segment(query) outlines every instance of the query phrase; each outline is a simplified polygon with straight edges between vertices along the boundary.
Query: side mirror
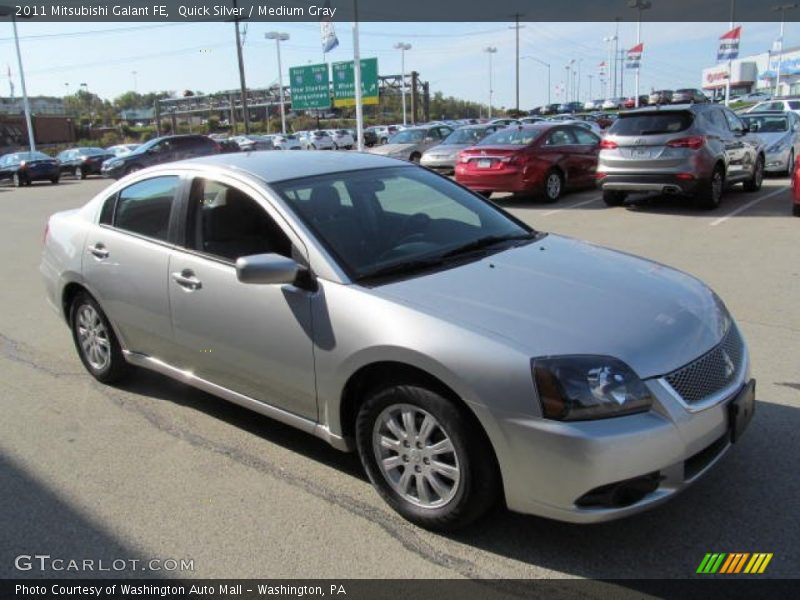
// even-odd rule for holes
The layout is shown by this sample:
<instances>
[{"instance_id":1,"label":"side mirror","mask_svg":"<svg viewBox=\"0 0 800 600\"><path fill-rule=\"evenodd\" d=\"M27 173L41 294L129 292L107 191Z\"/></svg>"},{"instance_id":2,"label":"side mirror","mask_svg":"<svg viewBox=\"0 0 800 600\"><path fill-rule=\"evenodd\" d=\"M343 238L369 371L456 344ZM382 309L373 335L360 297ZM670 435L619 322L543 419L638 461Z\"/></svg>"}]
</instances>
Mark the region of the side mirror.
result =
<instances>
[{"instance_id":1,"label":"side mirror","mask_svg":"<svg viewBox=\"0 0 800 600\"><path fill-rule=\"evenodd\" d=\"M236 264L237 279L242 283L255 284L293 284L301 270L301 266L292 259L273 253L268 253L241 257L237 259Z\"/></svg>"}]
</instances>

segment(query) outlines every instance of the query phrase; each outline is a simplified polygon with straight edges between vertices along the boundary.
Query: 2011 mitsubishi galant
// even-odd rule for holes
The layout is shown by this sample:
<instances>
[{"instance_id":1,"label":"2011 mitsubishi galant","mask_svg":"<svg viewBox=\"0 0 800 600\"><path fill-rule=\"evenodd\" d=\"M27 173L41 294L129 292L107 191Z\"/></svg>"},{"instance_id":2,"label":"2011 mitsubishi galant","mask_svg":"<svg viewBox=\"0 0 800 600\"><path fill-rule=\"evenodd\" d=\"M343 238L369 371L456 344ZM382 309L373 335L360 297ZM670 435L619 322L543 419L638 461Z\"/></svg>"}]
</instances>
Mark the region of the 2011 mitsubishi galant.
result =
<instances>
[{"instance_id":1,"label":"2011 mitsubishi galant","mask_svg":"<svg viewBox=\"0 0 800 600\"><path fill-rule=\"evenodd\" d=\"M69 324L80 359L94 378L110 384L130 372L132 364L157 371L320 437L342 451L356 449L375 488L396 511L421 526L444 530L462 526L486 513L501 497L511 510L575 522L594 522L630 515L668 499L711 467L741 434L754 411L755 394L745 342L721 300L698 279L652 262L556 235L535 231L479 196L437 174L402 161L366 154L300 152L221 155L168 164L136 172L109 187L80 209L53 214L48 223L41 267L49 300Z\"/></svg>"}]
</instances>

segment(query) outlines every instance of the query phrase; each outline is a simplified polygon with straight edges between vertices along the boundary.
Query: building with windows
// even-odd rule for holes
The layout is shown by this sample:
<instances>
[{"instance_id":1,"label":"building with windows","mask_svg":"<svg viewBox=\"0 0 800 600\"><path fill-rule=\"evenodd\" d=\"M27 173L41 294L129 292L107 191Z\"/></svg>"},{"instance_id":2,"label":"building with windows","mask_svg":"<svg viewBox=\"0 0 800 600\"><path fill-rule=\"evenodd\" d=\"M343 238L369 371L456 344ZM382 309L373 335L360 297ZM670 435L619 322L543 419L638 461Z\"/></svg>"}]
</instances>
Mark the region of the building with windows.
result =
<instances>
[{"instance_id":1,"label":"building with windows","mask_svg":"<svg viewBox=\"0 0 800 600\"><path fill-rule=\"evenodd\" d=\"M768 51L731 61L731 95L739 95L754 92L763 92L775 95L800 95L800 47L785 48L781 56ZM701 86L704 90L715 96L724 95L728 75L728 62L723 62L703 70ZM780 89L776 92L775 88L779 61L780 63Z\"/></svg>"}]
</instances>

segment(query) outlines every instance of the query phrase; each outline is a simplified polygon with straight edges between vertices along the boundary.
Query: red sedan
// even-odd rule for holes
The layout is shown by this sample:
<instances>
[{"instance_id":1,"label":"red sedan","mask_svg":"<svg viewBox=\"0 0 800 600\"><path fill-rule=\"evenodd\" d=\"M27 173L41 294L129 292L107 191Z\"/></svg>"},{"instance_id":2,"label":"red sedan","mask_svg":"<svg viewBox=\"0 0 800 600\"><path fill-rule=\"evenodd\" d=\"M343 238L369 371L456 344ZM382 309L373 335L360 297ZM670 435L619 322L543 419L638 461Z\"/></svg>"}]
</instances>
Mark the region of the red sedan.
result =
<instances>
[{"instance_id":1,"label":"red sedan","mask_svg":"<svg viewBox=\"0 0 800 600\"><path fill-rule=\"evenodd\" d=\"M795 162L792 178L793 210L794 216L800 217L800 156L798 156Z\"/></svg>"},{"instance_id":2,"label":"red sedan","mask_svg":"<svg viewBox=\"0 0 800 600\"><path fill-rule=\"evenodd\" d=\"M512 192L519 195L542 194L547 202L556 202L567 188L594 187L600 138L582 125L549 123L537 123L529 126L508 127L486 137L476 145L462 151L459 155L455 169L456 181L475 191L488 195L494 192Z\"/></svg>"}]
</instances>

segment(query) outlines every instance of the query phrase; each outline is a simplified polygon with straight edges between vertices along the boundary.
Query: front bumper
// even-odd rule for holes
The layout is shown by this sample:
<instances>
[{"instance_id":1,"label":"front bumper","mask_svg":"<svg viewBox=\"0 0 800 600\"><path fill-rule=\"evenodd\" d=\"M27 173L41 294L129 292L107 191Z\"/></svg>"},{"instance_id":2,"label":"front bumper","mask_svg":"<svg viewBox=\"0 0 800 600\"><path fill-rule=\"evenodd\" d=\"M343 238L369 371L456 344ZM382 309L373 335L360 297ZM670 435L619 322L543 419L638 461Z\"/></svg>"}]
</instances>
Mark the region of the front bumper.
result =
<instances>
[{"instance_id":1,"label":"front bumper","mask_svg":"<svg viewBox=\"0 0 800 600\"><path fill-rule=\"evenodd\" d=\"M666 501L696 481L715 464L730 448L729 406L750 380L748 361L734 383L717 398L697 406L686 405L662 378L645 381L655 398L654 407L647 413L594 421L564 422L514 416L503 419L498 423L503 444L494 444L502 471L507 505L510 510L575 523L603 522L639 513ZM603 498L612 498L614 489L651 485L647 492L635 496L631 501L603 502Z\"/></svg>"},{"instance_id":2,"label":"front bumper","mask_svg":"<svg viewBox=\"0 0 800 600\"><path fill-rule=\"evenodd\" d=\"M765 159L765 171L772 173L785 173L791 170L792 166L790 163L790 147L780 152L767 153Z\"/></svg>"},{"instance_id":3,"label":"front bumper","mask_svg":"<svg viewBox=\"0 0 800 600\"><path fill-rule=\"evenodd\" d=\"M117 165L113 167L109 168L105 164L101 166L100 173L102 176L115 179L119 179L123 176L126 166L125 164Z\"/></svg>"},{"instance_id":4,"label":"front bumper","mask_svg":"<svg viewBox=\"0 0 800 600\"><path fill-rule=\"evenodd\" d=\"M597 181L597 186L603 191L614 191L632 193L688 194L694 194L701 184L702 180L696 178L692 179L683 179L673 174L609 174Z\"/></svg>"}]
</instances>

